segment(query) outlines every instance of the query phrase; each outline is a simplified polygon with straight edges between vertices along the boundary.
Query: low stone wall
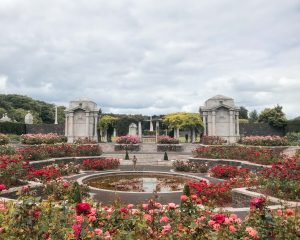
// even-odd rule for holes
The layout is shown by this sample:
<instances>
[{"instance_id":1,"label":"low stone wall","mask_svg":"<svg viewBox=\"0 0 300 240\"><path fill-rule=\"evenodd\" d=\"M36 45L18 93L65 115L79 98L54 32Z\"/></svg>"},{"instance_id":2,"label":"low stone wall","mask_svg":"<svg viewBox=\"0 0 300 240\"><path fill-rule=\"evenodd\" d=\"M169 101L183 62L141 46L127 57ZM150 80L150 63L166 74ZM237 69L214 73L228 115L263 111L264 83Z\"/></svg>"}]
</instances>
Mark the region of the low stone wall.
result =
<instances>
[{"instance_id":1,"label":"low stone wall","mask_svg":"<svg viewBox=\"0 0 300 240\"><path fill-rule=\"evenodd\" d=\"M300 202L286 201L274 197L268 196L266 196L263 194L251 191L246 188L234 188L236 189L232 189L232 207L234 208L245 207L249 207L250 201L253 198L262 197L266 197L271 206L278 205L282 205L283 201L286 206L300 208Z\"/></svg>"},{"instance_id":2,"label":"low stone wall","mask_svg":"<svg viewBox=\"0 0 300 240\"><path fill-rule=\"evenodd\" d=\"M165 151L172 152L182 152L183 150L183 146L180 144L157 144L157 152L167 152Z\"/></svg>"},{"instance_id":3,"label":"low stone wall","mask_svg":"<svg viewBox=\"0 0 300 240\"><path fill-rule=\"evenodd\" d=\"M131 151L139 151L140 149L140 145L138 144L115 144L114 147L114 151L122 151L126 150Z\"/></svg>"},{"instance_id":4,"label":"low stone wall","mask_svg":"<svg viewBox=\"0 0 300 240\"><path fill-rule=\"evenodd\" d=\"M219 159L200 158L189 158L189 161L192 162L198 163L207 164L210 168L220 164L225 164L227 165L240 167L245 168L249 168L251 171L256 172L261 170L264 168L269 167L271 166L259 164L253 163L246 161L235 160Z\"/></svg>"}]
</instances>

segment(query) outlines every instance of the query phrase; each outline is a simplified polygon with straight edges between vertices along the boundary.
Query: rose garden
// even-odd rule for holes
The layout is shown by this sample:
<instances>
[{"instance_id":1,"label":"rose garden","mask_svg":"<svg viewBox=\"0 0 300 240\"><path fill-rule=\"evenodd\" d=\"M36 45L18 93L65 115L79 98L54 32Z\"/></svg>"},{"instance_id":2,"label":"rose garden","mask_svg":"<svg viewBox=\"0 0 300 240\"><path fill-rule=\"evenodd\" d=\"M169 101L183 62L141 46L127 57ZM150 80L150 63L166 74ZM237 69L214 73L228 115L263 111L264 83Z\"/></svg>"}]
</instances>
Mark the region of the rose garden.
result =
<instances>
[{"instance_id":1,"label":"rose garden","mask_svg":"<svg viewBox=\"0 0 300 240\"><path fill-rule=\"evenodd\" d=\"M285 134L285 136L240 134L238 113L239 109L231 104L233 99L216 97L211 100L218 103L217 107L210 109L208 104L200 109L201 114L170 114L160 118L140 119L127 125L128 131L124 134L117 134L118 118L104 114L98 122L95 109L87 113L82 99L78 106L70 104L70 109L66 111L66 120L64 134L50 133L29 133L21 135L16 140L12 140L9 135L0 134L0 239L151 239L300 239L300 141L297 134Z\"/></svg>"}]
</instances>

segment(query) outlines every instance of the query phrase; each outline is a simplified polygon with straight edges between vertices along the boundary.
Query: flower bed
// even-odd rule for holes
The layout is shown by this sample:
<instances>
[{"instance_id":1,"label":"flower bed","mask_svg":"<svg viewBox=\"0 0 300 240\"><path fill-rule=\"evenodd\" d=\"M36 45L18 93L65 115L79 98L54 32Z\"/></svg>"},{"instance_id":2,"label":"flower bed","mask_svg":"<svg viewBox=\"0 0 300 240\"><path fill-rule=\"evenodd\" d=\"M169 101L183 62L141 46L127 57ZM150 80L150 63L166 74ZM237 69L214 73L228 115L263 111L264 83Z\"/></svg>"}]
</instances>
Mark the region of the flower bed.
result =
<instances>
[{"instance_id":1,"label":"flower bed","mask_svg":"<svg viewBox=\"0 0 300 240\"><path fill-rule=\"evenodd\" d=\"M273 136L248 136L246 137L242 137L240 141L240 143L245 145L262 146L285 146L289 145L288 139L287 137Z\"/></svg>"},{"instance_id":2,"label":"flower bed","mask_svg":"<svg viewBox=\"0 0 300 240\"><path fill-rule=\"evenodd\" d=\"M160 144L179 144L179 139L174 138L167 136L159 136L157 140L157 143Z\"/></svg>"},{"instance_id":3,"label":"flower bed","mask_svg":"<svg viewBox=\"0 0 300 240\"><path fill-rule=\"evenodd\" d=\"M226 179L235 177L244 175L249 173L250 171L250 169L246 168L239 168L235 166L223 165L216 165L210 169L210 173L212 177L220 178L222 179Z\"/></svg>"},{"instance_id":4,"label":"flower bed","mask_svg":"<svg viewBox=\"0 0 300 240\"><path fill-rule=\"evenodd\" d=\"M221 145L226 143L227 142L224 138L217 136L202 136L201 141L202 144L209 145Z\"/></svg>"},{"instance_id":5,"label":"flower bed","mask_svg":"<svg viewBox=\"0 0 300 240\"><path fill-rule=\"evenodd\" d=\"M30 161L41 160L49 158L63 157L74 156L97 156L101 155L102 151L99 145L88 145L66 144L54 144L52 145L37 145L24 148L20 149L18 149L19 154L21 154L24 158L26 160Z\"/></svg>"},{"instance_id":6,"label":"flower bed","mask_svg":"<svg viewBox=\"0 0 300 240\"><path fill-rule=\"evenodd\" d=\"M84 170L103 170L112 169L116 169L118 168L120 164L120 160L116 158L104 158L102 159L87 159L83 161L82 165L81 165Z\"/></svg>"},{"instance_id":7,"label":"flower bed","mask_svg":"<svg viewBox=\"0 0 300 240\"><path fill-rule=\"evenodd\" d=\"M272 164L272 168L266 168L260 172L261 175L259 179L259 184L260 192L276 197L286 200L300 201L300 167L299 163L300 157L295 157L293 158L286 158L284 161Z\"/></svg>"},{"instance_id":8,"label":"flower bed","mask_svg":"<svg viewBox=\"0 0 300 240\"><path fill-rule=\"evenodd\" d=\"M0 145L0 155L13 155L17 153L14 147L9 145Z\"/></svg>"},{"instance_id":9,"label":"flower bed","mask_svg":"<svg viewBox=\"0 0 300 240\"><path fill-rule=\"evenodd\" d=\"M0 203L0 239L43 239L64 239L68 240L91 239L160 239L164 240L173 239L229 239L233 240L244 239L269 239L270 235L274 239L297 239L300 229L299 224L300 214L292 209L282 209L274 211L268 211L265 204L256 205L245 220L241 220L236 214L220 212L215 212L199 207L197 196L181 195L181 204L177 205L171 202L167 206L153 200L139 205L128 204L102 205L83 199L82 190L76 191L79 186L65 187L64 183L53 182L50 194L51 202L32 197L29 191L24 192L17 203ZM52 201L56 198L69 201ZM81 194L72 194L79 191Z\"/></svg>"},{"instance_id":10,"label":"flower bed","mask_svg":"<svg viewBox=\"0 0 300 240\"><path fill-rule=\"evenodd\" d=\"M5 145L9 143L9 137L4 134L1 134L0 132L0 145Z\"/></svg>"},{"instance_id":11,"label":"flower bed","mask_svg":"<svg viewBox=\"0 0 300 240\"><path fill-rule=\"evenodd\" d=\"M24 144L28 144L32 145L37 144L47 144L62 143L67 141L67 137L53 133L49 133L47 134L25 134L21 135L21 142Z\"/></svg>"},{"instance_id":12,"label":"flower bed","mask_svg":"<svg viewBox=\"0 0 300 240\"><path fill-rule=\"evenodd\" d=\"M127 135L125 136L121 136L116 139L116 143L121 144L137 144L141 141L140 140L138 136Z\"/></svg>"},{"instance_id":13,"label":"flower bed","mask_svg":"<svg viewBox=\"0 0 300 240\"><path fill-rule=\"evenodd\" d=\"M243 160L260 164L271 164L279 161L283 159L282 155L272 149L256 147L234 146L201 146L193 150L194 157L199 158L225 159Z\"/></svg>"},{"instance_id":14,"label":"flower bed","mask_svg":"<svg viewBox=\"0 0 300 240\"><path fill-rule=\"evenodd\" d=\"M21 183L22 180L25 180L28 172L29 167L28 162L24 161L23 157L19 155L2 155L4 156L0 156L0 184L4 184L7 187L15 186Z\"/></svg>"},{"instance_id":15,"label":"flower bed","mask_svg":"<svg viewBox=\"0 0 300 240\"><path fill-rule=\"evenodd\" d=\"M181 160L177 160L175 161L174 161L172 166L176 171L191 172L196 172L205 173L208 171L209 167L207 164L199 162L192 162L188 161L188 162Z\"/></svg>"}]
</instances>

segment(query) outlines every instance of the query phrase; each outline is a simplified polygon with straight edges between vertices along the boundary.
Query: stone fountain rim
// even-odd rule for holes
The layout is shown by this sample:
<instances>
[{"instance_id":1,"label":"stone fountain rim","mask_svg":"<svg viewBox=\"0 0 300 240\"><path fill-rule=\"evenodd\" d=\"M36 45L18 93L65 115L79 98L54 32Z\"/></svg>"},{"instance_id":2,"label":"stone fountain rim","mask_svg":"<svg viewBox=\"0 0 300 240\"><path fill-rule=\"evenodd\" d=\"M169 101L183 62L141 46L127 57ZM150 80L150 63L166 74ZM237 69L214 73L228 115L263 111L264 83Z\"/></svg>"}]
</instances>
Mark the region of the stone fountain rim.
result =
<instances>
[{"instance_id":1,"label":"stone fountain rim","mask_svg":"<svg viewBox=\"0 0 300 240\"><path fill-rule=\"evenodd\" d=\"M97 177L102 176L108 175L109 176L119 175L138 174L153 174L172 175L174 176L188 178L198 180L203 180L209 183L210 181L205 178L197 176L187 174L171 172L155 171L120 171L116 172L114 171L110 171L108 172L103 172L95 173L81 177L76 180L79 184L85 184L85 181L90 180ZM97 188L89 186L88 186L90 190L98 191L111 192L116 193L137 194L153 194L153 192L139 192L110 190L102 188ZM158 194L168 194L184 192L181 189L180 191L164 192L158 192Z\"/></svg>"}]
</instances>

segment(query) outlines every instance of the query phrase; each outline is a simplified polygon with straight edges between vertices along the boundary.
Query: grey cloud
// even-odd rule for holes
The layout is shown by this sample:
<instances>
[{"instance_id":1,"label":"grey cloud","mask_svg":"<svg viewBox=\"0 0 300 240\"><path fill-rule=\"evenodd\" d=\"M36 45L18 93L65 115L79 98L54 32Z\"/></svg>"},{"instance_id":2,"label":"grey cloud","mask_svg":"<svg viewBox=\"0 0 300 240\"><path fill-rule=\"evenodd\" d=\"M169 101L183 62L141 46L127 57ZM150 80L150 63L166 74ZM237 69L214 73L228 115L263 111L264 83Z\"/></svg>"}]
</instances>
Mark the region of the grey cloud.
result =
<instances>
[{"instance_id":1,"label":"grey cloud","mask_svg":"<svg viewBox=\"0 0 300 240\"><path fill-rule=\"evenodd\" d=\"M278 103L283 106L289 117L300 115L298 91L300 93L300 24L299 1L289 0L285 1L277 0L271 2L262 0L244 1L230 0L224 1L212 0L202 1L190 0L183 2L178 0L152 1L148 0L74 1L63 0L41 1L1 0L0 5L0 84L1 92L15 92L55 103L66 103L76 97L85 95L97 102L104 111L157 114L175 111L198 111L198 107L208 98L219 93L234 97L238 103L247 107L260 110Z\"/></svg>"}]
</instances>

